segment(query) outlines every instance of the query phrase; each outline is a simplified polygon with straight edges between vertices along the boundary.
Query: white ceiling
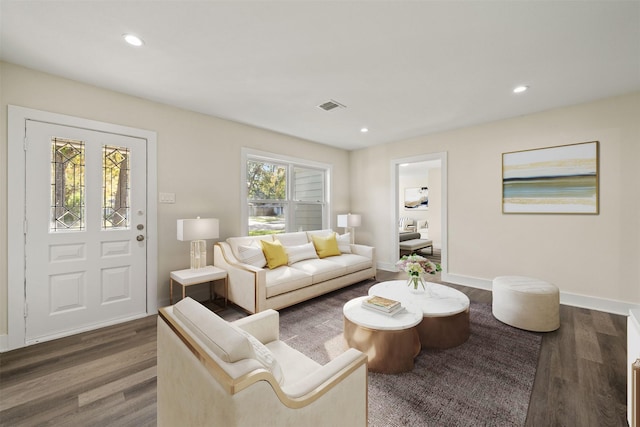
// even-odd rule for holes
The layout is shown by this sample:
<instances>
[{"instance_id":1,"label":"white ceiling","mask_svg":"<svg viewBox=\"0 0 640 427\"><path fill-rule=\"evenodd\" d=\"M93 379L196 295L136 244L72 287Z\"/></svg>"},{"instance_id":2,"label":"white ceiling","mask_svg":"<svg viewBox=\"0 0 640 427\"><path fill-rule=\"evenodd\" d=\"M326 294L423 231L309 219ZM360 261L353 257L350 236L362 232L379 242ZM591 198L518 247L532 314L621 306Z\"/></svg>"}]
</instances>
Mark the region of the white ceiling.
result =
<instances>
[{"instance_id":1,"label":"white ceiling","mask_svg":"<svg viewBox=\"0 0 640 427\"><path fill-rule=\"evenodd\" d=\"M18 1L0 0L0 57L5 61L128 94L342 148L353 149L579 103L640 89L640 1L304 1ZM134 48L125 44L120 36L131 31L144 39L144 47ZM316 106L332 98L348 108L325 112ZM530 90L517 96L511 91L518 84L530 85ZM359 132L364 125L370 129L367 134Z\"/></svg>"}]
</instances>

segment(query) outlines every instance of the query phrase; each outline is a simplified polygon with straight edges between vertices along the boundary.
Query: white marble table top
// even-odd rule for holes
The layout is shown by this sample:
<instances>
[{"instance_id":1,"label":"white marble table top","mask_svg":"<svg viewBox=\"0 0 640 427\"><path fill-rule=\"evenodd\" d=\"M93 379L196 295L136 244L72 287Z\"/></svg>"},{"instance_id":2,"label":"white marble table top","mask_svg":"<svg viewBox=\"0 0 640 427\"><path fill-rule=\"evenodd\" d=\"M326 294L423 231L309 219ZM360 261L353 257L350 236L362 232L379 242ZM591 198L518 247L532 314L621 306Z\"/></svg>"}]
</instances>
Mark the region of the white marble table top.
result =
<instances>
[{"instance_id":1,"label":"white marble table top","mask_svg":"<svg viewBox=\"0 0 640 427\"><path fill-rule=\"evenodd\" d=\"M469 309L470 301L468 297L463 293L450 287L430 282L425 282L426 291L416 292L406 284L406 280L397 280L393 281L381 282L371 287L368 292L370 296L375 295L399 301L404 305L411 304L420 308L425 317L440 317L449 316L463 312Z\"/></svg>"},{"instance_id":2,"label":"white marble table top","mask_svg":"<svg viewBox=\"0 0 640 427\"><path fill-rule=\"evenodd\" d=\"M423 319L423 315L420 309L413 304L403 304L404 308L392 316L382 313L378 313L372 310L362 307L362 300L369 298L369 296L363 296L351 300L346 303L343 308L343 313L346 318L357 325L378 330L401 330L410 328L420 323Z\"/></svg>"},{"instance_id":3,"label":"white marble table top","mask_svg":"<svg viewBox=\"0 0 640 427\"><path fill-rule=\"evenodd\" d=\"M209 265L202 268L192 269L187 269L170 272L170 278L185 286L223 279L223 278L227 277L227 271L214 266Z\"/></svg>"}]
</instances>

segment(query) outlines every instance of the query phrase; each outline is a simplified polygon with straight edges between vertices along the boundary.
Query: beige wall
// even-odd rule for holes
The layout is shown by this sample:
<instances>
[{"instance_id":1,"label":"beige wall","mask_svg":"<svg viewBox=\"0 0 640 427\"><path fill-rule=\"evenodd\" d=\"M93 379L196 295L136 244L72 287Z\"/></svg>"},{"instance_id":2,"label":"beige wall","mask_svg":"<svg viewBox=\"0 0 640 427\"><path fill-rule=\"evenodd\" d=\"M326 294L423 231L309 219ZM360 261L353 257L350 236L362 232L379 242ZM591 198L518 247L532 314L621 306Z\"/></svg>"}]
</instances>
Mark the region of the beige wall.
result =
<instances>
[{"instance_id":1,"label":"beige wall","mask_svg":"<svg viewBox=\"0 0 640 427\"><path fill-rule=\"evenodd\" d=\"M390 238L391 209L387 205L390 196L390 159L440 152L448 152L448 274L462 282L487 284L496 275L528 275L548 280L558 285L563 293L639 304L640 299L640 134L640 92L584 104L402 141L352 152L351 167L356 172L351 175L352 210L363 212L368 208L377 213L363 218L363 225L359 230L359 240L374 245L380 262L391 263L396 259L385 242ZM506 215L501 213L501 154L505 152L590 141L600 140L600 215ZM362 188L373 189L366 192L357 190Z\"/></svg>"},{"instance_id":2,"label":"beige wall","mask_svg":"<svg viewBox=\"0 0 640 427\"><path fill-rule=\"evenodd\" d=\"M0 103L2 110L0 125L0 169L3 173L0 189L0 243L0 335L7 332L7 157L7 105L14 105L149 130L157 132L158 152L158 191L176 193L176 204L158 204L158 279L158 301L168 300L169 272L189 266L189 243L176 241L176 219L199 215L219 218L221 239L240 234L240 158L241 146L329 164L333 165L332 196L332 224L336 212L350 211L348 186L342 184L349 181L349 152L264 130L156 103L37 72L10 64L0 62ZM210 263L213 250L208 250Z\"/></svg>"},{"instance_id":3,"label":"beige wall","mask_svg":"<svg viewBox=\"0 0 640 427\"><path fill-rule=\"evenodd\" d=\"M640 93L633 94L384 145L351 153L287 136L121 94L0 62L0 169L2 173L0 194L0 334L7 332L7 104L15 105L155 131L158 135L158 191L176 193L176 204L159 204L158 299L168 298L168 272L188 265L188 244L175 239L175 219L209 214L221 220L221 239L240 233L240 149L246 147L333 164L332 220L337 212L351 211L363 213L363 225L358 228L358 242L375 245L378 258L382 263L394 263L396 258L387 244L391 236L391 159L430 153L448 152L448 272L452 277L487 280L501 274L526 274L549 280L559 285L562 292L640 304L640 152ZM505 215L501 213L501 156L503 152L600 140L600 215Z\"/></svg>"}]
</instances>

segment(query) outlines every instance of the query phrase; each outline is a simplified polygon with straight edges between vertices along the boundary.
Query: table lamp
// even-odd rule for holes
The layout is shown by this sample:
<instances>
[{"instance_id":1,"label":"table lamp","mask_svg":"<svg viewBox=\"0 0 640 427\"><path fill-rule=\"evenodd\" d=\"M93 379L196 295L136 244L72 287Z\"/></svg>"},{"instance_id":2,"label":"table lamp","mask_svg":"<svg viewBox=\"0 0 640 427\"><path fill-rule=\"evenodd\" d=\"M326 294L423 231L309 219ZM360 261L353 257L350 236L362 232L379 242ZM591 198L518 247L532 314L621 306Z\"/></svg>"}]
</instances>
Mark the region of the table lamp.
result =
<instances>
[{"instance_id":1,"label":"table lamp","mask_svg":"<svg viewBox=\"0 0 640 427\"><path fill-rule=\"evenodd\" d=\"M355 243L355 232L354 228L361 225L361 215L357 214L353 214L349 213L350 214L341 214L337 216L337 227L345 227L345 234L349 228L351 234L351 243Z\"/></svg>"},{"instance_id":2,"label":"table lamp","mask_svg":"<svg viewBox=\"0 0 640 427\"><path fill-rule=\"evenodd\" d=\"M181 219L177 220L177 239L181 241L191 241L190 256L190 268L195 269L202 268L206 266L207 259L206 254L206 241L203 239L213 239L219 237L219 223L218 219L212 218L202 218L198 217L195 219Z\"/></svg>"}]
</instances>

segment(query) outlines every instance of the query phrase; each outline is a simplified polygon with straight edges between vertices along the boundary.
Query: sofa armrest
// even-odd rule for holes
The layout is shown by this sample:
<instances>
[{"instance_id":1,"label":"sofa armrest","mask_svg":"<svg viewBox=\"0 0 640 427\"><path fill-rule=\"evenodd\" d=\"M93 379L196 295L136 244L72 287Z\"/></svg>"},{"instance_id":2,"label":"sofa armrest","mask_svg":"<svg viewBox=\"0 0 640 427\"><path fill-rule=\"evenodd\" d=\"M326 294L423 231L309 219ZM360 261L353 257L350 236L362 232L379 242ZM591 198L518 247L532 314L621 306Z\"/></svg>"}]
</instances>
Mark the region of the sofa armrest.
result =
<instances>
[{"instance_id":1,"label":"sofa armrest","mask_svg":"<svg viewBox=\"0 0 640 427\"><path fill-rule=\"evenodd\" d=\"M309 374L295 383L283 387L282 390L289 398L297 399L328 386L333 383L338 382L350 375L360 367L364 365L364 385L366 393L366 385L367 369L366 371L367 355L353 348L349 349L333 360Z\"/></svg>"},{"instance_id":2,"label":"sofa armrest","mask_svg":"<svg viewBox=\"0 0 640 427\"><path fill-rule=\"evenodd\" d=\"M352 253L370 258L372 260L374 260L375 251L374 247L358 244L351 244Z\"/></svg>"},{"instance_id":3,"label":"sofa armrest","mask_svg":"<svg viewBox=\"0 0 640 427\"><path fill-rule=\"evenodd\" d=\"M228 277L228 299L249 312L254 313L259 310L258 303L259 295L266 292L266 270L261 268L242 263L233 255L230 245L225 242L218 242L214 247L214 265L227 271Z\"/></svg>"},{"instance_id":4,"label":"sofa armrest","mask_svg":"<svg viewBox=\"0 0 640 427\"><path fill-rule=\"evenodd\" d=\"M279 339L279 312L270 309L239 319L233 322L232 323L250 334L264 344L274 341Z\"/></svg>"}]
</instances>

